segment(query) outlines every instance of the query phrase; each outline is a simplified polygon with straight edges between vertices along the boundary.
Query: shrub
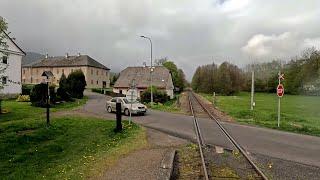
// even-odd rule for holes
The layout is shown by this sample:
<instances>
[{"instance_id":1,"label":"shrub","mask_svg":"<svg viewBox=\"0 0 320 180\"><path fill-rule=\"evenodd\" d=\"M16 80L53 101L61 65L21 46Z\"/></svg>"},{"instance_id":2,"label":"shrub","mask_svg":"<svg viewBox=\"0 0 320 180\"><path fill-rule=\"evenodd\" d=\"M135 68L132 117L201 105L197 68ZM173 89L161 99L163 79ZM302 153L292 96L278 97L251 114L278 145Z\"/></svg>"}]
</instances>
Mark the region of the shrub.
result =
<instances>
[{"instance_id":1,"label":"shrub","mask_svg":"<svg viewBox=\"0 0 320 180\"><path fill-rule=\"evenodd\" d=\"M156 103L164 103L168 101L170 99L168 95L163 91L159 90L155 87L153 85L153 101ZM149 87L148 89L141 94L141 102L147 103L151 101L150 99L151 97L151 88Z\"/></svg>"},{"instance_id":2,"label":"shrub","mask_svg":"<svg viewBox=\"0 0 320 180\"><path fill-rule=\"evenodd\" d=\"M19 102L29 102L30 100L30 96L28 95L19 95L16 101Z\"/></svg>"},{"instance_id":3,"label":"shrub","mask_svg":"<svg viewBox=\"0 0 320 180\"><path fill-rule=\"evenodd\" d=\"M30 96L30 100L33 106L42 107L46 107L46 101L47 89L47 85L45 84L39 84L35 85L31 92Z\"/></svg>"},{"instance_id":4,"label":"shrub","mask_svg":"<svg viewBox=\"0 0 320 180\"><path fill-rule=\"evenodd\" d=\"M71 97L78 98L83 98L83 94L86 84L85 77L82 71L80 70L76 70L70 74L66 80L66 89L69 94L70 92Z\"/></svg>"},{"instance_id":5,"label":"shrub","mask_svg":"<svg viewBox=\"0 0 320 180\"><path fill-rule=\"evenodd\" d=\"M33 106L42 107L46 107L46 97L48 92L47 88L47 84L41 84L43 83L35 85L31 92L30 96L30 100ZM55 86L51 86L49 87L50 95L50 104L54 104L55 103L57 98L55 90Z\"/></svg>"},{"instance_id":6,"label":"shrub","mask_svg":"<svg viewBox=\"0 0 320 180\"><path fill-rule=\"evenodd\" d=\"M62 101L60 100L67 101L72 101L72 99L70 93L67 92L68 86L67 79L65 75L63 74L62 73L59 83L59 88L57 90L57 101Z\"/></svg>"},{"instance_id":7,"label":"shrub","mask_svg":"<svg viewBox=\"0 0 320 180\"><path fill-rule=\"evenodd\" d=\"M35 86L33 85L22 85L22 93L20 94L25 95L30 95L31 92L33 87Z\"/></svg>"}]
</instances>

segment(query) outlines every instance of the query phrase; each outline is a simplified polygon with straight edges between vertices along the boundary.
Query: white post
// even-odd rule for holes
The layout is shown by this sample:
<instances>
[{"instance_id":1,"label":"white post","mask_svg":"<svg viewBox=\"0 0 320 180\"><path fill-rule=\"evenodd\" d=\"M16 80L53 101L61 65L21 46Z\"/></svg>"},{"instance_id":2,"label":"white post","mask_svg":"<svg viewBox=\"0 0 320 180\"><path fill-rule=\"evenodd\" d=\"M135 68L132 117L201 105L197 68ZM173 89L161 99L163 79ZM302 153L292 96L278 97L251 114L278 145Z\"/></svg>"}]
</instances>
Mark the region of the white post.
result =
<instances>
[{"instance_id":1,"label":"white post","mask_svg":"<svg viewBox=\"0 0 320 180\"><path fill-rule=\"evenodd\" d=\"M133 97L133 90L131 90L131 95L130 108L130 112L129 125L131 124L132 116L132 111L131 113L132 109Z\"/></svg>"},{"instance_id":2,"label":"white post","mask_svg":"<svg viewBox=\"0 0 320 180\"><path fill-rule=\"evenodd\" d=\"M214 91L213 94L213 106L215 103L215 96L216 96Z\"/></svg>"},{"instance_id":3,"label":"white post","mask_svg":"<svg viewBox=\"0 0 320 180\"><path fill-rule=\"evenodd\" d=\"M253 110L254 106L253 108L254 98L254 67L252 64L252 76L251 91L251 110Z\"/></svg>"}]
</instances>

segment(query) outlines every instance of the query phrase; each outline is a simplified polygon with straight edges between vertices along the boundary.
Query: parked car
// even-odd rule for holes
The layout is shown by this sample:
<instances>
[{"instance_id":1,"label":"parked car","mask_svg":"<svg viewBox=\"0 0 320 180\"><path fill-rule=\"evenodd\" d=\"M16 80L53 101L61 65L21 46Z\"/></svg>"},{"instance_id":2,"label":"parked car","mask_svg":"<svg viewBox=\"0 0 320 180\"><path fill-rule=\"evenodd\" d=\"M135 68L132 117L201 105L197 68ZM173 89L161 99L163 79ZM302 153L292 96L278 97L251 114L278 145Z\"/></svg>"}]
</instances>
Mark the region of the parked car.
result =
<instances>
[{"instance_id":1,"label":"parked car","mask_svg":"<svg viewBox=\"0 0 320 180\"><path fill-rule=\"evenodd\" d=\"M121 104L121 112L125 114L124 115L128 116L130 115L131 103L124 97L115 97L110 100L106 102L106 110L110 113L115 112L116 110L116 104L117 100L119 100ZM132 103L132 108L131 113L134 114L139 114L144 115L147 111L147 107L139 102L137 101L133 102Z\"/></svg>"}]
</instances>

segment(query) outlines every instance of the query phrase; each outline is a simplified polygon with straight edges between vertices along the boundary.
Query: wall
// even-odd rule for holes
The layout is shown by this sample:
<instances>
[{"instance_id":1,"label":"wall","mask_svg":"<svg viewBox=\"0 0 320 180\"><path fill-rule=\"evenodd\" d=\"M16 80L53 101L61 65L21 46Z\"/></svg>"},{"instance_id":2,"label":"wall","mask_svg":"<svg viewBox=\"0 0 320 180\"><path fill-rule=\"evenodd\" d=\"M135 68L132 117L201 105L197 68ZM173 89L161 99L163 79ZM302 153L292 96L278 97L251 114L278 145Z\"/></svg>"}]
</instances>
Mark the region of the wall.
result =
<instances>
[{"instance_id":1,"label":"wall","mask_svg":"<svg viewBox=\"0 0 320 180\"><path fill-rule=\"evenodd\" d=\"M0 93L5 94L20 94L21 92L21 63L22 57L21 55L13 54L9 54L8 57L8 64L7 68L3 74L2 75L9 77L6 79L16 82L17 82L20 84L7 82L7 85L4 86L4 89L0 90ZM3 55L1 52L0 54L1 58Z\"/></svg>"}]
</instances>

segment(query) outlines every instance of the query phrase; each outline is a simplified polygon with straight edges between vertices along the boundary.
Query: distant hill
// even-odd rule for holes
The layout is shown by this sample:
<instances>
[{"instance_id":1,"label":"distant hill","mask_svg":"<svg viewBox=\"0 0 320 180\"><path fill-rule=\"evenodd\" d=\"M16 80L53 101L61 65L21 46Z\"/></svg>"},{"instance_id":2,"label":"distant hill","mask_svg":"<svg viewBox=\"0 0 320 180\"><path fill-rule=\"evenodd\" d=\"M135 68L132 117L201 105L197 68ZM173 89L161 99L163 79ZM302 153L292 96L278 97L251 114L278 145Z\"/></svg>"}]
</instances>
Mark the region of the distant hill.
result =
<instances>
[{"instance_id":1,"label":"distant hill","mask_svg":"<svg viewBox=\"0 0 320 180\"><path fill-rule=\"evenodd\" d=\"M45 57L46 56L38 53L32 52L26 52L26 57L25 55L22 59L22 65L24 65L29 64Z\"/></svg>"}]
</instances>

